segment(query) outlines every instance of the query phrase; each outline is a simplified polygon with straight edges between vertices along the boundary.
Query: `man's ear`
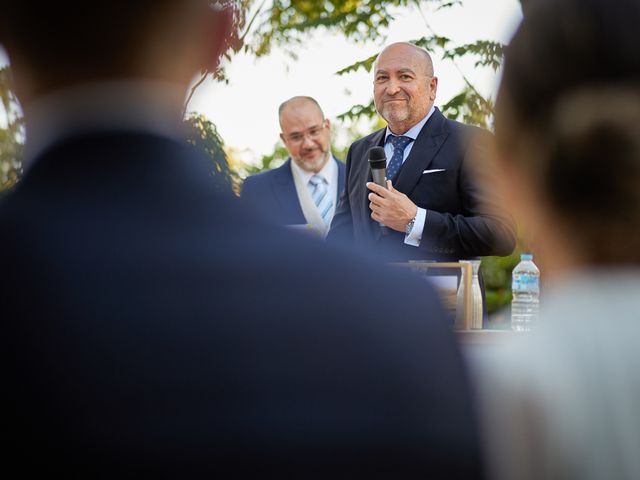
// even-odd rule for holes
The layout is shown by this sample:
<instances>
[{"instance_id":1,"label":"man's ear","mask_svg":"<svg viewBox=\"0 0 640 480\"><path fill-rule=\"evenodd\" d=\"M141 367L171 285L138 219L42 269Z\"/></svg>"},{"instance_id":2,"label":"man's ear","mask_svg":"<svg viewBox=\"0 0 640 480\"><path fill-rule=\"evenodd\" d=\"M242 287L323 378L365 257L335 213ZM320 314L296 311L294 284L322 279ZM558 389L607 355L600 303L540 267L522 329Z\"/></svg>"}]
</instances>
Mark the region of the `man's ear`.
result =
<instances>
[{"instance_id":1,"label":"man's ear","mask_svg":"<svg viewBox=\"0 0 640 480\"><path fill-rule=\"evenodd\" d=\"M430 83L430 88L432 93L431 96L430 100L434 101L436 97L437 93L438 81L438 77L433 77L431 78Z\"/></svg>"},{"instance_id":2,"label":"man's ear","mask_svg":"<svg viewBox=\"0 0 640 480\"><path fill-rule=\"evenodd\" d=\"M233 24L233 12L231 8L222 9L215 6L209 8L206 20L205 33L204 37L206 42L205 55L203 62L202 69L211 72L215 72L219 65L221 57L229 47L229 39L231 35Z\"/></svg>"}]
</instances>

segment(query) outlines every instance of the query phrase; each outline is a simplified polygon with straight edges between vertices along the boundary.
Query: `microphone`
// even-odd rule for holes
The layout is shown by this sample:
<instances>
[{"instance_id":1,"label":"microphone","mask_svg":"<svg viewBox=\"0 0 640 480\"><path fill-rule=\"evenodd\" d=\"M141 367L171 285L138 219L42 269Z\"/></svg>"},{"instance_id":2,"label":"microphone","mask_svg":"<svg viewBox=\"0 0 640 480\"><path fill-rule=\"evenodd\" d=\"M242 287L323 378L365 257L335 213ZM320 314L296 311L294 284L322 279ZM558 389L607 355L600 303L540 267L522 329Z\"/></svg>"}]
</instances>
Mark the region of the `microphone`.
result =
<instances>
[{"instance_id":1,"label":"microphone","mask_svg":"<svg viewBox=\"0 0 640 480\"><path fill-rule=\"evenodd\" d=\"M386 181L386 155L383 147L377 146L371 148L368 153L368 157L374 183L384 188L387 188ZM388 228L379 222L381 229L383 235L388 235Z\"/></svg>"},{"instance_id":2,"label":"microphone","mask_svg":"<svg viewBox=\"0 0 640 480\"><path fill-rule=\"evenodd\" d=\"M369 161L374 183L386 189L386 155L383 147L376 146L370 149L368 153Z\"/></svg>"}]
</instances>

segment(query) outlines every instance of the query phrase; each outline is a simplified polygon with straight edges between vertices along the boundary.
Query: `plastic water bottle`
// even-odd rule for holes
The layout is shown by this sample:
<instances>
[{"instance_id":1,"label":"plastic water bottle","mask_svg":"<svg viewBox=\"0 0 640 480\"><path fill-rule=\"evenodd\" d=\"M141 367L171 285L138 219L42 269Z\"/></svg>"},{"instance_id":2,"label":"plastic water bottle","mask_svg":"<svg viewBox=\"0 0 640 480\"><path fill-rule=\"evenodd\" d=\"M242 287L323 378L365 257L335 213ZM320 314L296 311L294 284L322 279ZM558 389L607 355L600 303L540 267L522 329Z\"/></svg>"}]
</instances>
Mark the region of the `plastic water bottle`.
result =
<instances>
[{"instance_id":1,"label":"plastic water bottle","mask_svg":"<svg viewBox=\"0 0 640 480\"><path fill-rule=\"evenodd\" d=\"M520 263L514 269L512 273L512 291L513 299L511 305L511 323L513 331L530 331L532 325L537 322L539 315L539 281L540 273L538 268L533 262L533 255L529 254L522 254Z\"/></svg>"}]
</instances>

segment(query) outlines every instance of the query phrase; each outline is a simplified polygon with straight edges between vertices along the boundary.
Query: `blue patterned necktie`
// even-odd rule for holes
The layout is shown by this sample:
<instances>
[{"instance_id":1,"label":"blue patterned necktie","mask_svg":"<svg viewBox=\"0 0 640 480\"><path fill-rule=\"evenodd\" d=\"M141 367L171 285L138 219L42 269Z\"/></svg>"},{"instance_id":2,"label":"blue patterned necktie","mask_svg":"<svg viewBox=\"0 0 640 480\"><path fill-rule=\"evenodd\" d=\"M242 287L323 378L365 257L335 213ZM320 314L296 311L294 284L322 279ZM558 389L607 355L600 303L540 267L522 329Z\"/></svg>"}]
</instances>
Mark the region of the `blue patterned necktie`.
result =
<instances>
[{"instance_id":1,"label":"blue patterned necktie","mask_svg":"<svg viewBox=\"0 0 640 480\"><path fill-rule=\"evenodd\" d=\"M333 202L329 195L327 182L324 177L318 174L314 174L309 181L308 185L313 200L326 226L329 226L329 214L333 205Z\"/></svg>"},{"instance_id":2,"label":"blue patterned necktie","mask_svg":"<svg viewBox=\"0 0 640 480\"><path fill-rule=\"evenodd\" d=\"M405 149L413 140L412 138L405 136L390 135L389 140L394 147L394 148L392 157L387 166L387 179L391 180L395 184L395 179L403 163L403 157Z\"/></svg>"}]
</instances>

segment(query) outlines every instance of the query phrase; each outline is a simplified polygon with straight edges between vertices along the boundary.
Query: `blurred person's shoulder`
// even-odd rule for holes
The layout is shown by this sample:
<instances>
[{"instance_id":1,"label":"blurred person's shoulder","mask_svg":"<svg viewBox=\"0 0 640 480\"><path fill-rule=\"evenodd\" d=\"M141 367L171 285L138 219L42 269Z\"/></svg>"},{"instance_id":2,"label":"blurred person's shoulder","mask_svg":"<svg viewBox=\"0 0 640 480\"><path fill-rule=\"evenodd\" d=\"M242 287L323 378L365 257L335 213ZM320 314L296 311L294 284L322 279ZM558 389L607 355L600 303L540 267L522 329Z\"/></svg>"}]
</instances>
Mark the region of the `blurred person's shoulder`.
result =
<instances>
[{"instance_id":1,"label":"blurred person's shoulder","mask_svg":"<svg viewBox=\"0 0 640 480\"><path fill-rule=\"evenodd\" d=\"M481 145L485 142L493 140L493 133L485 128L481 127L481 126L465 123L445 117L446 128L455 135L460 137L466 144Z\"/></svg>"}]
</instances>

